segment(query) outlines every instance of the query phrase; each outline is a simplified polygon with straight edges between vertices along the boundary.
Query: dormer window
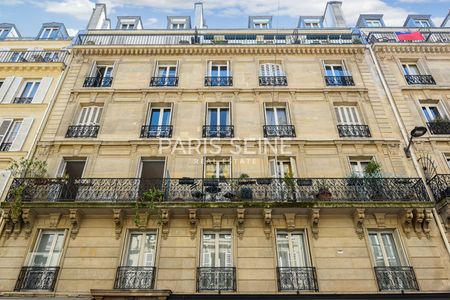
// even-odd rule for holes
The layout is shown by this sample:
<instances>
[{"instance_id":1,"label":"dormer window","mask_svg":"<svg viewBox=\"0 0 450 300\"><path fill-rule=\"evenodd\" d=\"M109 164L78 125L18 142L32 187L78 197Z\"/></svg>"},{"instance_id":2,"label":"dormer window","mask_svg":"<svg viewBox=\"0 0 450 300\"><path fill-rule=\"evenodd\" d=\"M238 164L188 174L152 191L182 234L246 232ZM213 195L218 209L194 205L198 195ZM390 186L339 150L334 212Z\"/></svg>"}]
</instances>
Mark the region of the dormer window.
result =
<instances>
[{"instance_id":1,"label":"dormer window","mask_svg":"<svg viewBox=\"0 0 450 300\"><path fill-rule=\"evenodd\" d=\"M367 27L382 27L382 24L380 20L374 19L370 19L366 20L366 23Z\"/></svg>"},{"instance_id":2,"label":"dormer window","mask_svg":"<svg viewBox=\"0 0 450 300\"><path fill-rule=\"evenodd\" d=\"M254 28L257 29L268 29L268 23L266 22L255 22L254 24Z\"/></svg>"},{"instance_id":3,"label":"dormer window","mask_svg":"<svg viewBox=\"0 0 450 300\"><path fill-rule=\"evenodd\" d=\"M253 16L249 17L249 22L248 27L252 29L270 29L271 27L271 23L272 17L270 16Z\"/></svg>"},{"instance_id":4,"label":"dormer window","mask_svg":"<svg viewBox=\"0 0 450 300\"><path fill-rule=\"evenodd\" d=\"M305 28L321 28L320 22L318 21L305 21Z\"/></svg>"},{"instance_id":5,"label":"dormer window","mask_svg":"<svg viewBox=\"0 0 450 300\"><path fill-rule=\"evenodd\" d=\"M59 28L45 28L42 33L40 37L42 39L55 39L57 37L59 30Z\"/></svg>"},{"instance_id":6,"label":"dormer window","mask_svg":"<svg viewBox=\"0 0 450 300\"><path fill-rule=\"evenodd\" d=\"M413 22L415 22L416 27L430 27L430 22L428 20L424 19L417 19Z\"/></svg>"},{"instance_id":7,"label":"dormer window","mask_svg":"<svg viewBox=\"0 0 450 300\"><path fill-rule=\"evenodd\" d=\"M129 24L125 23L122 23L121 25L121 29L124 30L130 30L135 29L135 24L127 23Z\"/></svg>"},{"instance_id":8,"label":"dormer window","mask_svg":"<svg viewBox=\"0 0 450 300\"><path fill-rule=\"evenodd\" d=\"M5 39L8 35L10 31L9 29L0 29L0 40Z\"/></svg>"},{"instance_id":9,"label":"dormer window","mask_svg":"<svg viewBox=\"0 0 450 300\"><path fill-rule=\"evenodd\" d=\"M172 24L171 25L171 29L175 29L176 30L181 29L185 29L186 26L185 25L187 24L183 23L174 23Z\"/></svg>"}]
</instances>

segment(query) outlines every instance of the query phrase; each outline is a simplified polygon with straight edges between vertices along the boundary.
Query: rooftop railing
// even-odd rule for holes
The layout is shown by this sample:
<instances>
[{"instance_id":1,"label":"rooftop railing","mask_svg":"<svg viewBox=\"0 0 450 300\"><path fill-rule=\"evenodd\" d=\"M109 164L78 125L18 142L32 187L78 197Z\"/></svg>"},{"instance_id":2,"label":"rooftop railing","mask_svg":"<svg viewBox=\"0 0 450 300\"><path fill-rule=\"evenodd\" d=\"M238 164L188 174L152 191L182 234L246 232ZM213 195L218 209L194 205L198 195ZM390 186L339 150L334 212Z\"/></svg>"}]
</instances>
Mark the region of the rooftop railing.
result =
<instances>
[{"instance_id":1,"label":"rooftop railing","mask_svg":"<svg viewBox=\"0 0 450 300\"><path fill-rule=\"evenodd\" d=\"M15 178L6 201L12 201L18 186L22 189L22 202L118 202L129 203L134 202L150 189L155 188L159 189L163 195L162 202L243 202L247 201L264 202L304 202L325 201L348 202L376 202L380 201L399 202L417 201L424 202L429 201L423 180L416 178L272 178L216 179L197 178L161 179L117 178L85 178L77 179L55 178Z\"/></svg>"},{"instance_id":2,"label":"rooftop railing","mask_svg":"<svg viewBox=\"0 0 450 300\"><path fill-rule=\"evenodd\" d=\"M58 50L56 51L0 51L0 63L64 63L69 52L65 51Z\"/></svg>"},{"instance_id":3,"label":"rooftop railing","mask_svg":"<svg viewBox=\"0 0 450 300\"><path fill-rule=\"evenodd\" d=\"M395 31L390 32L370 32L367 37L367 41L370 43L450 43L450 32L429 32L425 31L419 32L423 35L423 40L400 40Z\"/></svg>"}]
</instances>

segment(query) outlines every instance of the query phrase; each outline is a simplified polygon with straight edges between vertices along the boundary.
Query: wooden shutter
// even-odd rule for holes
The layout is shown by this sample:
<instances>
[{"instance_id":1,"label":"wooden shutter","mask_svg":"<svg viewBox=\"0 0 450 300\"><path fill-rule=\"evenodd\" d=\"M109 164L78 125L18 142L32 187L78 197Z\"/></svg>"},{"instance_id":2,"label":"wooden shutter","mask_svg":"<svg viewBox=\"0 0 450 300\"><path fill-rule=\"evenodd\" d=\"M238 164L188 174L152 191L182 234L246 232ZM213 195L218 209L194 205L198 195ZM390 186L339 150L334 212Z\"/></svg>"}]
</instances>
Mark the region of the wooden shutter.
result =
<instances>
[{"instance_id":1,"label":"wooden shutter","mask_svg":"<svg viewBox=\"0 0 450 300\"><path fill-rule=\"evenodd\" d=\"M274 177L274 178L278 177L278 171L276 159L270 159L269 162L269 171L270 177Z\"/></svg>"},{"instance_id":2,"label":"wooden shutter","mask_svg":"<svg viewBox=\"0 0 450 300\"><path fill-rule=\"evenodd\" d=\"M41 81L38 89L32 101L32 103L42 103L48 91L53 79L52 77L43 77Z\"/></svg>"},{"instance_id":3,"label":"wooden shutter","mask_svg":"<svg viewBox=\"0 0 450 300\"><path fill-rule=\"evenodd\" d=\"M6 94L3 99L3 103L11 103L14 98L16 95L23 78L21 77L14 77L14 78Z\"/></svg>"},{"instance_id":4,"label":"wooden shutter","mask_svg":"<svg viewBox=\"0 0 450 300\"><path fill-rule=\"evenodd\" d=\"M20 127L17 135L13 142L9 151L20 151L25 141L33 122L33 118L24 118Z\"/></svg>"},{"instance_id":5,"label":"wooden shutter","mask_svg":"<svg viewBox=\"0 0 450 300\"><path fill-rule=\"evenodd\" d=\"M5 194L6 188L9 180L10 174L11 172L8 170L0 170L0 202L2 199L3 194Z\"/></svg>"},{"instance_id":6,"label":"wooden shutter","mask_svg":"<svg viewBox=\"0 0 450 300\"><path fill-rule=\"evenodd\" d=\"M10 127L13 121L12 119L0 119L0 144L2 143L5 138L7 134L8 130Z\"/></svg>"},{"instance_id":7,"label":"wooden shutter","mask_svg":"<svg viewBox=\"0 0 450 300\"><path fill-rule=\"evenodd\" d=\"M98 125L100 120L102 109L102 107L96 106L90 106L88 107L83 107L80 113L80 116L78 121L78 125Z\"/></svg>"},{"instance_id":8,"label":"wooden shutter","mask_svg":"<svg viewBox=\"0 0 450 300\"><path fill-rule=\"evenodd\" d=\"M356 106L336 106L335 109L338 125L360 125L360 121Z\"/></svg>"},{"instance_id":9,"label":"wooden shutter","mask_svg":"<svg viewBox=\"0 0 450 300\"><path fill-rule=\"evenodd\" d=\"M3 82L2 86L0 88L0 103L3 102L4 99L9 89L9 88L14 80L14 77L12 76L10 77L6 77L4 81Z\"/></svg>"}]
</instances>

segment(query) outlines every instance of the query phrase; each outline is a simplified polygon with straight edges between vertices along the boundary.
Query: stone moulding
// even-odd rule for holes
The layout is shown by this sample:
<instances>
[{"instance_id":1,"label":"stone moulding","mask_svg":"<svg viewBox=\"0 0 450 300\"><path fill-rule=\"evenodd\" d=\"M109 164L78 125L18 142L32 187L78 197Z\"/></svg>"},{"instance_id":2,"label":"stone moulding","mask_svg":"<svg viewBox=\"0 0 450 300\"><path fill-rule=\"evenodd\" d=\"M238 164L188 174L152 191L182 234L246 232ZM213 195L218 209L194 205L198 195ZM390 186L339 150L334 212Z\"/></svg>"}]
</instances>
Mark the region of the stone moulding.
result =
<instances>
[{"instance_id":1,"label":"stone moulding","mask_svg":"<svg viewBox=\"0 0 450 300\"><path fill-rule=\"evenodd\" d=\"M264 223L264 232L266 236L267 239L269 239L271 235L272 225L272 209L264 209L263 213Z\"/></svg>"},{"instance_id":2,"label":"stone moulding","mask_svg":"<svg viewBox=\"0 0 450 300\"><path fill-rule=\"evenodd\" d=\"M245 217L245 209L243 208L239 208L236 210L237 214L236 218L237 220L237 233L239 238L242 240L245 229L244 225Z\"/></svg>"},{"instance_id":3,"label":"stone moulding","mask_svg":"<svg viewBox=\"0 0 450 300\"><path fill-rule=\"evenodd\" d=\"M411 209L404 209L401 213L401 221L403 229L404 232L407 238L410 238L410 234L413 229L413 210Z\"/></svg>"},{"instance_id":4,"label":"stone moulding","mask_svg":"<svg viewBox=\"0 0 450 300\"><path fill-rule=\"evenodd\" d=\"M121 209L113 209L113 219L115 226L115 237L117 241L120 237L123 227L124 211Z\"/></svg>"},{"instance_id":5,"label":"stone moulding","mask_svg":"<svg viewBox=\"0 0 450 300\"><path fill-rule=\"evenodd\" d=\"M312 209L311 212L311 230L312 234L315 239L318 239L319 235L319 223L320 213L320 209Z\"/></svg>"},{"instance_id":6,"label":"stone moulding","mask_svg":"<svg viewBox=\"0 0 450 300\"><path fill-rule=\"evenodd\" d=\"M197 231L198 218L197 215L197 209L189 209L189 216L190 230L191 239L194 239L196 235Z\"/></svg>"},{"instance_id":7,"label":"stone moulding","mask_svg":"<svg viewBox=\"0 0 450 300\"><path fill-rule=\"evenodd\" d=\"M410 44L405 45L393 44L378 44L373 47L374 51L378 54L379 53L386 53L384 54L393 53L408 53L406 54L415 53L425 54L424 53L430 54L434 53L439 54L445 54L450 53L450 46L447 44L430 44L426 45L422 44L418 45Z\"/></svg>"},{"instance_id":8,"label":"stone moulding","mask_svg":"<svg viewBox=\"0 0 450 300\"><path fill-rule=\"evenodd\" d=\"M70 234L72 239L75 239L79 231L82 215L80 210L78 209L69 209L69 220L71 225L71 229Z\"/></svg>"},{"instance_id":9,"label":"stone moulding","mask_svg":"<svg viewBox=\"0 0 450 300\"><path fill-rule=\"evenodd\" d=\"M364 237L364 225L365 213L365 209L363 208L358 208L354 210L353 217L354 221L355 231L359 239L363 239Z\"/></svg>"},{"instance_id":10,"label":"stone moulding","mask_svg":"<svg viewBox=\"0 0 450 300\"><path fill-rule=\"evenodd\" d=\"M161 228L163 238L166 239L167 239L169 232L170 227L169 220L169 209L161 209L161 224L162 230Z\"/></svg>"}]
</instances>

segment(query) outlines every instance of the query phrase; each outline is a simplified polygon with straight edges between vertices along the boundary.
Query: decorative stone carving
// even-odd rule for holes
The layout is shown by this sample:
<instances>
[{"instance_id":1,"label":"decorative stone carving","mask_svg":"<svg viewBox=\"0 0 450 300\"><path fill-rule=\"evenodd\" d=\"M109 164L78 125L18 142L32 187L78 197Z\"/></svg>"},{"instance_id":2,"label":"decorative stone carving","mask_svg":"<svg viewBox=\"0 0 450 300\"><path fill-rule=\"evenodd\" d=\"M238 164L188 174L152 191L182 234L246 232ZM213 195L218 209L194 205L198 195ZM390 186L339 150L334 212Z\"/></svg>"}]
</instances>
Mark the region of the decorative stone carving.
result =
<instances>
[{"instance_id":1,"label":"decorative stone carving","mask_svg":"<svg viewBox=\"0 0 450 300\"><path fill-rule=\"evenodd\" d=\"M319 227L318 227L320 215L320 209L312 209L311 216L311 228L312 234L315 239L318 239L319 231Z\"/></svg>"},{"instance_id":2,"label":"decorative stone carving","mask_svg":"<svg viewBox=\"0 0 450 300\"><path fill-rule=\"evenodd\" d=\"M272 219L272 209L264 209L263 213L264 221L264 232L266 236L267 239L269 239L271 235Z\"/></svg>"},{"instance_id":3,"label":"decorative stone carving","mask_svg":"<svg viewBox=\"0 0 450 300\"><path fill-rule=\"evenodd\" d=\"M414 230L419 238L423 237L422 236L422 223L425 217L424 210L422 209L414 209L413 214L413 224Z\"/></svg>"},{"instance_id":4,"label":"decorative stone carving","mask_svg":"<svg viewBox=\"0 0 450 300\"><path fill-rule=\"evenodd\" d=\"M295 213L287 213L283 214L285 215L286 224L286 228L288 231L292 231L295 230Z\"/></svg>"},{"instance_id":5,"label":"decorative stone carving","mask_svg":"<svg viewBox=\"0 0 450 300\"><path fill-rule=\"evenodd\" d=\"M194 239L196 235L197 231L197 225L198 221L197 214L197 209L189 209L189 213L190 231L191 239Z\"/></svg>"},{"instance_id":6,"label":"decorative stone carving","mask_svg":"<svg viewBox=\"0 0 450 300\"><path fill-rule=\"evenodd\" d=\"M69 219L71 226L71 238L74 239L75 239L79 231L80 224L81 220L81 213L79 209L69 209Z\"/></svg>"},{"instance_id":7,"label":"decorative stone carving","mask_svg":"<svg viewBox=\"0 0 450 300\"><path fill-rule=\"evenodd\" d=\"M136 226L142 229L147 227L148 220L149 216L148 212L139 212L137 215Z\"/></svg>"},{"instance_id":8,"label":"decorative stone carving","mask_svg":"<svg viewBox=\"0 0 450 300\"><path fill-rule=\"evenodd\" d=\"M403 230L407 238L410 238L410 234L413 228L413 213L412 209L404 209L401 216L401 219Z\"/></svg>"},{"instance_id":9,"label":"decorative stone carving","mask_svg":"<svg viewBox=\"0 0 450 300\"><path fill-rule=\"evenodd\" d=\"M431 237L431 228L430 226L433 219L433 214L431 209L425 209L424 212L424 219L422 223L422 226L423 232L428 239L432 238Z\"/></svg>"},{"instance_id":10,"label":"decorative stone carving","mask_svg":"<svg viewBox=\"0 0 450 300\"><path fill-rule=\"evenodd\" d=\"M365 213L365 209L356 208L353 214L353 215L355 230L357 235L359 239L363 239L364 237L364 225Z\"/></svg>"},{"instance_id":11,"label":"decorative stone carving","mask_svg":"<svg viewBox=\"0 0 450 300\"><path fill-rule=\"evenodd\" d=\"M238 208L237 211L237 233L239 238L242 239L244 232L244 227L245 213L245 209L243 208Z\"/></svg>"},{"instance_id":12,"label":"decorative stone carving","mask_svg":"<svg viewBox=\"0 0 450 300\"><path fill-rule=\"evenodd\" d=\"M220 230L221 228L222 218L223 214L221 213L212 213L212 217L213 227L214 230Z\"/></svg>"},{"instance_id":13,"label":"decorative stone carving","mask_svg":"<svg viewBox=\"0 0 450 300\"><path fill-rule=\"evenodd\" d=\"M22 218L24 227L25 239L27 239L30 237L32 230L32 224L34 220L35 215L33 211L30 209L23 209L22 212Z\"/></svg>"},{"instance_id":14,"label":"decorative stone carving","mask_svg":"<svg viewBox=\"0 0 450 300\"><path fill-rule=\"evenodd\" d=\"M49 227L53 228L57 228L59 224L61 217L61 213L57 212L59 213L50 213L49 216Z\"/></svg>"},{"instance_id":15,"label":"decorative stone carving","mask_svg":"<svg viewBox=\"0 0 450 300\"><path fill-rule=\"evenodd\" d=\"M161 221L162 231L162 235L164 239L167 239L169 231L169 209L161 209Z\"/></svg>"},{"instance_id":16,"label":"decorative stone carving","mask_svg":"<svg viewBox=\"0 0 450 300\"><path fill-rule=\"evenodd\" d=\"M385 218L386 214L384 213L373 213L374 216L377 224L378 228L385 228Z\"/></svg>"},{"instance_id":17,"label":"decorative stone carving","mask_svg":"<svg viewBox=\"0 0 450 300\"><path fill-rule=\"evenodd\" d=\"M123 225L124 213L122 209L113 209L113 219L115 226L115 237L117 241L120 237L123 227Z\"/></svg>"},{"instance_id":18,"label":"decorative stone carving","mask_svg":"<svg viewBox=\"0 0 450 300\"><path fill-rule=\"evenodd\" d=\"M14 229L14 224L12 221L11 216L11 212L12 212L10 208L4 208L3 211L3 215L5 222L5 235L6 239L9 239Z\"/></svg>"}]
</instances>

